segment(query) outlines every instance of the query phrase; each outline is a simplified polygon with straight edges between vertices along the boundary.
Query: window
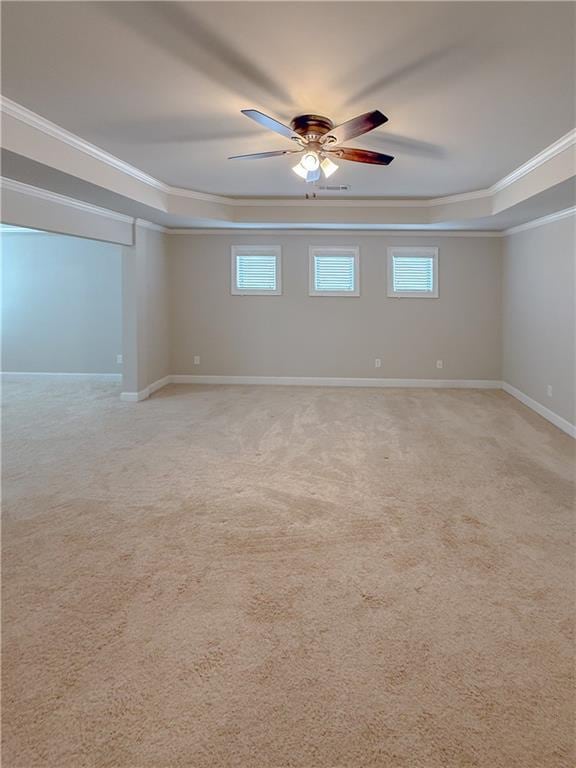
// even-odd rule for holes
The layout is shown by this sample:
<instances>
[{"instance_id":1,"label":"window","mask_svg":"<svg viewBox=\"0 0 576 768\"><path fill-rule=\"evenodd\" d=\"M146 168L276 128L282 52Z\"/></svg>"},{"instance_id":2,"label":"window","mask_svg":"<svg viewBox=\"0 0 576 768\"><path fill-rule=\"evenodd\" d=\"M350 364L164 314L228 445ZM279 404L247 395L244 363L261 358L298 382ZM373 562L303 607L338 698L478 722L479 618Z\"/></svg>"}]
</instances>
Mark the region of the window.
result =
<instances>
[{"instance_id":1,"label":"window","mask_svg":"<svg viewBox=\"0 0 576 768\"><path fill-rule=\"evenodd\" d=\"M359 249L355 247L309 247L309 294L315 296L359 296Z\"/></svg>"},{"instance_id":2,"label":"window","mask_svg":"<svg viewBox=\"0 0 576 768\"><path fill-rule=\"evenodd\" d=\"M281 294L281 246L232 246L232 259L231 292L235 295L276 295Z\"/></svg>"},{"instance_id":3,"label":"window","mask_svg":"<svg viewBox=\"0 0 576 768\"><path fill-rule=\"evenodd\" d=\"M438 249L434 247L390 247L388 251L388 289L387 293L389 297L438 298Z\"/></svg>"}]
</instances>

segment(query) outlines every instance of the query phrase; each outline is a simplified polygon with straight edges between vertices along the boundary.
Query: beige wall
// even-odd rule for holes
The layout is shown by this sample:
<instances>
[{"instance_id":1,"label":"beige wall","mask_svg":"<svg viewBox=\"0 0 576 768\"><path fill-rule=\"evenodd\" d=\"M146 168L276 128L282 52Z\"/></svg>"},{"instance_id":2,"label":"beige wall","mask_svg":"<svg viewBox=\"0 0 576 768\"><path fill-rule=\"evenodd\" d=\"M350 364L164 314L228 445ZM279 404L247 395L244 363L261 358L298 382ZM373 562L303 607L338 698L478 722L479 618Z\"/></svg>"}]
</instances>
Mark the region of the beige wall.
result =
<instances>
[{"instance_id":1,"label":"beige wall","mask_svg":"<svg viewBox=\"0 0 576 768\"><path fill-rule=\"evenodd\" d=\"M503 270L503 380L571 423L575 424L575 368L576 364L575 347L575 260L575 217L570 217L508 236L504 243ZM547 385L552 385L552 397L547 396Z\"/></svg>"},{"instance_id":2,"label":"beige wall","mask_svg":"<svg viewBox=\"0 0 576 768\"><path fill-rule=\"evenodd\" d=\"M122 366L117 364L116 356L122 353L121 268L121 249L117 245L62 235L35 233L2 233L2 367L4 371L30 372L105 373L122 373Z\"/></svg>"},{"instance_id":3,"label":"beige wall","mask_svg":"<svg viewBox=\"0 0 576 768\"><path fill-rule=\"evenodd\" d=\"M161 233L156 231L144 230L146 265L145 292L144 300L147 355L147 367L148 385L170 374L170 367L171 357L170 353L171 341L170 336L169 313L168 278L169 268L166 244L167 237Z\"/></svg>"},{"instance_id":4,"label":"beige wall","mask_svg":"<svg viewBox=\"0 0 576 768\"><path fill-rule=\"evenodd\" d=\"M470 379L501 379L501 338L500 239L485 237L400 236L363 234L308 234L184 235L168 237L170 257L172 345L172 373L179 374L236 375ZM386 246L409 244L439 246L439 299L399 299L386 297ZM281 244L283 269L283 295L266 297L231 296L230 290L230 245L243 243ZM360 276L361 294L360 298L308 297L308 245L360 245ZM374 358L382 358L382 368L374 369ZM436 369L436 359L444 360L444 369ZM200 355L201 365L193 365L193 355Z\"/></svg>"},{"instance_id":5,"label":"beige wall","mask_svg":"<svg viewBox=\"0 0 576 768\"><path fill-rule=\"evenodd\" d=\"M171 344L169 318L168 274L169 268L166 243L169 238L160 232L141 226L135 226L135 245L123 248L122 269L123 283L124 349L124 372L123 391L132 393L141 392L155 382L170 374L170 350Z\"/></svg>"}]
</instances>

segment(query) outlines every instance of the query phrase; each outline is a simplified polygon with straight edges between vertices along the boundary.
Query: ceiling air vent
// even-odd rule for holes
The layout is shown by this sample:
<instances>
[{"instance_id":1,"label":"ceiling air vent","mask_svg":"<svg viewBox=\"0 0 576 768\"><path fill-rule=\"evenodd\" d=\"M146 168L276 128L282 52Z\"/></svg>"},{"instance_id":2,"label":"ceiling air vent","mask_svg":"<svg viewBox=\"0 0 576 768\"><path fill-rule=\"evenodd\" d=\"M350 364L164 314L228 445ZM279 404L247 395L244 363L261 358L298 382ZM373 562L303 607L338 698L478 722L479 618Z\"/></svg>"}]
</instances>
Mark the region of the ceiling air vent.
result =
<instances>
[{"instance_id":1,"label":"ceiling air vent","mask_svg":"<svg viewBox=\"0 0 576 768\"><path fill-rule=\"evenodd\" d=\"M336 192L348 191L351 189L350 185L324 185L322 186L318 186L318 189L324 191L338 191Z\"/></svg>"}]
</instances>

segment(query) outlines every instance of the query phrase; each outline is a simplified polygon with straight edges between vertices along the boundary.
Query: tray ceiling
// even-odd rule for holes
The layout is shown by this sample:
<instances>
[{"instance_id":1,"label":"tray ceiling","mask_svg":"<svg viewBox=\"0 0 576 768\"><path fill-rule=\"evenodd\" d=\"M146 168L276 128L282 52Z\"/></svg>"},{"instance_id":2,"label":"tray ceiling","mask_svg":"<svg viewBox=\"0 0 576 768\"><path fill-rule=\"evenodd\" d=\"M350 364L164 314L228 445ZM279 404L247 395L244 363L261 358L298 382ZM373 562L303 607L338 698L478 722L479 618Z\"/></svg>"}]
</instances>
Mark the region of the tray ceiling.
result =
<instances>
[{"instance_id":1,"label":"tray ceiling","mask_svg":"<svg viewBox=\"0 0 576 768\"><path fill-rule=\"evenodd\" d=\"M228 161L227 155L283 148L288 142L248 121L238 110L254 106L287 122L295 114L312 111L328 115L338 122L370 109L381 109L391 120L385 126L355 141L353 145L396 155L396 161L386 169L342 162L334 181L351 187L346 196L413 197L443 196L488 187L574 127L574 5L570 3L275 3L5 2L2 6L2 94L168 184L215 194L238 196L301 196L306 187L291 171L288 158L249 163Z\"/></svg>"}]
</instances>

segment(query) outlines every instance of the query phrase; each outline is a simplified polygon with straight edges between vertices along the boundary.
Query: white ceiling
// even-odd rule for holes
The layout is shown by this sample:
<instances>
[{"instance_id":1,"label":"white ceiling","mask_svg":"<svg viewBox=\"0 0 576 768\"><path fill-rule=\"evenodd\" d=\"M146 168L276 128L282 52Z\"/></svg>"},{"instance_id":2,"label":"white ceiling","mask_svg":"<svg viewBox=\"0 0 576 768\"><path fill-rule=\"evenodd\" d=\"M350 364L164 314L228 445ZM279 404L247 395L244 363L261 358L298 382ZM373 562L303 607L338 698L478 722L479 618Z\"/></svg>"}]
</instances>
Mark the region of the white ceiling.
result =
<instances>
[{"instance_id":1,"label":"white ceiling","mask_svg":"<svg viewBox=\"0 0 576 768\"><path fill-rule=\"evenodd\" d=\"M287 122L293 115L309 111L328 115L338 123L369 109L382 109L391 122L350 144L396 155L396 161L387 168L342 162L334 182L352 185L346 196L419 197L448 195L488 187L574 127L574 4L546 2L342 3L3 2L2 7L2 94L173 186L232 196L302 196L305 184L291 172L288 158L249 162L227 161L227 155L288 147L289 141L262 129L239 113L242 108L256 107Z\"/></svg>"}]
</instances>

